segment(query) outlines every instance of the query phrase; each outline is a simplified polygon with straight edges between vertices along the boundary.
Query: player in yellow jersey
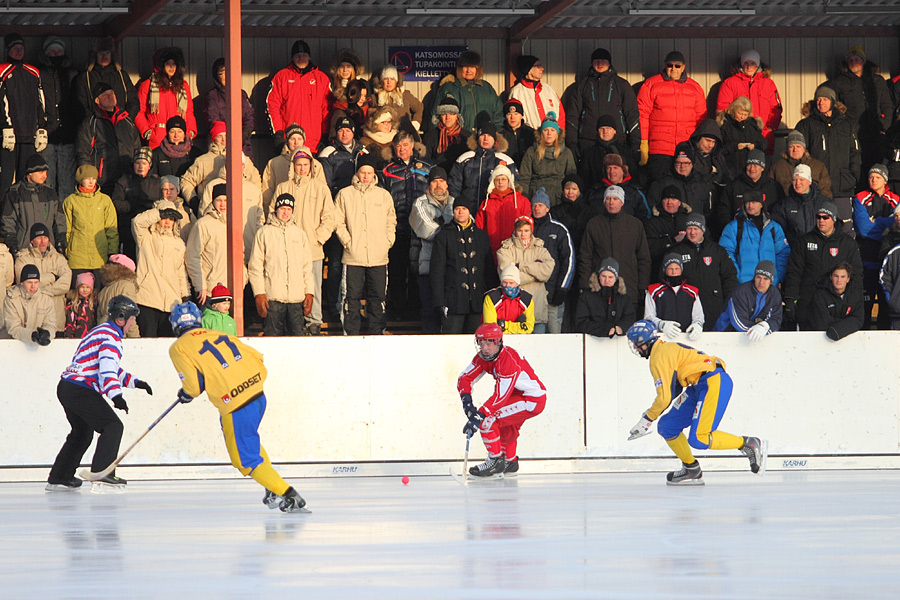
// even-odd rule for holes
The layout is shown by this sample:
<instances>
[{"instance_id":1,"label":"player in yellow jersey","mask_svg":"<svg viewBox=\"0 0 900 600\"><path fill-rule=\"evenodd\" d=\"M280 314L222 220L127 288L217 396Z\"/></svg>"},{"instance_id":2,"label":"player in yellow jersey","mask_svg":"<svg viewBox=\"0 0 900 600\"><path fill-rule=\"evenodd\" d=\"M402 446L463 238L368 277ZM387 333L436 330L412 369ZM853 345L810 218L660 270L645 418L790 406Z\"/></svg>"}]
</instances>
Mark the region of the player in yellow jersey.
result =
<instances>
[{"instance_id":1,"label":"player in yellow jersey","mask_svg":"<svg viewBox=\"0 0 900 600\"><path fill-rule=\"evenodd\" d=\"M306 512L304 499L276 472L260 442L258 428L267 406L263 388L267 373L261 353L230 335L201 328L202 313L193 302L175 305L170 315L170 322L177 339L169 349L169 355L183 383L177 397L185 404L205 391L208 398L219 411L222 430L232 464L245 476L249 475L267 489L263 501L270 509L279 508L284 512Z\"/></svg>"},{"instance_id":2,"label":"player in yellow jersey","mask_svg":"<svg viewBox=\"0 0 900 600\"><path fill-rule=\"evenodd\" d=\"M719 358L679 343L668 343L658 339L657 327L650 321L638 320L625 333L633 353L650 360L650 369L656 390L656 397L652 405L630 431L629 441L650 433L651 424L658 419L657 431L664 439L683 464L681 470L667 473L667 485L703 485L702 470L690 449L738 449L749 458L752 472L763 474L766 457L766 442L754 437L743 437L717 430L732 394L732 380L725 370L725 362ZM687 437L682 430L691 427Z\"/></svg>"}]
</instances>

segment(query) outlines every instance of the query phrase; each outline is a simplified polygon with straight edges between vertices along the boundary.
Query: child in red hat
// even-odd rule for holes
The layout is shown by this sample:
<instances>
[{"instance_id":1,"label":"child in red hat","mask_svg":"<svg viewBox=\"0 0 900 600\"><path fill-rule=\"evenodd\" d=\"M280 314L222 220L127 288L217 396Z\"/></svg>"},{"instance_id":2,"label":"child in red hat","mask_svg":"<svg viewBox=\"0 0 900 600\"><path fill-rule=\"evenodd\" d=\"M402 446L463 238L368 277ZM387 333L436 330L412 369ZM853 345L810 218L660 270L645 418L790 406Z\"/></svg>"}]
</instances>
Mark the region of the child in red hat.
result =
<instances>
[{"instance_id":1,"label":"child in red hat","mask_svg":"<svg viewBox=\"0 0 900 600\"><path fill-rule=\"evenodd\" d=\"M229 289L220 283L213 288L207 307L204 308L202 316L202 327L206 329L217 331L232 335L236 335L236 323L233 317L229 315L233 298Z\"/></svg>"}]
</instances>

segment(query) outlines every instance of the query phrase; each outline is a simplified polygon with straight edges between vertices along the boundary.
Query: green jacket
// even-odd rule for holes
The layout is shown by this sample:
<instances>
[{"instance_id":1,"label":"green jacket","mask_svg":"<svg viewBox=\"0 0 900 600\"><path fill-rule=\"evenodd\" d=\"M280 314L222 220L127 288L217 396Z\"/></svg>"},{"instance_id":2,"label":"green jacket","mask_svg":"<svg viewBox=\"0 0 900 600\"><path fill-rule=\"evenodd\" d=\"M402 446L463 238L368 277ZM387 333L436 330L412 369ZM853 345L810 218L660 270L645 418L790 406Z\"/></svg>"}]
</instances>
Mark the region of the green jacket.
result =
<instances>
[{"instance_id":1,"label":"green jacket","mask_svg":"<svg viewBox=\"0 0 900 600\"><path fill-rule=\"evenodd\" d=\"M203 328L236 336L236 323L233 317L226 313L222 313L210 308L205 308L202 315L202 326Z\"/></svg>"},{"instance_id":2,"label":"green jacket","mask_svg":"<svg viewBox=\"0 0 900 600\"><path fill-rule=\"evenodd\" d=\"M98 191L86 193L77 189L63 201L63 210L66 219L67 257L71 269L99 269L106 263L109 256L118 252L119 240L116 210L109 196Z\"/></svg>"},{"instance_id":3,"label":"green jacket","mask_svg":"<svg viewBox=\"0 0 900 600\"><path fill-rule=\"evenodd\" d=\"M502 104L496 91L490 83L481 79L475 79L470 83L459 79L454 75L446 75L436 93L432 115L436 115L436 109L441 100L448 95L452 96L459 103L463 129L474 132L477 128L477 116L481 113L486 113L495 126L500 128L504 122L502 111Z\"/></svg>"}]
</instances>

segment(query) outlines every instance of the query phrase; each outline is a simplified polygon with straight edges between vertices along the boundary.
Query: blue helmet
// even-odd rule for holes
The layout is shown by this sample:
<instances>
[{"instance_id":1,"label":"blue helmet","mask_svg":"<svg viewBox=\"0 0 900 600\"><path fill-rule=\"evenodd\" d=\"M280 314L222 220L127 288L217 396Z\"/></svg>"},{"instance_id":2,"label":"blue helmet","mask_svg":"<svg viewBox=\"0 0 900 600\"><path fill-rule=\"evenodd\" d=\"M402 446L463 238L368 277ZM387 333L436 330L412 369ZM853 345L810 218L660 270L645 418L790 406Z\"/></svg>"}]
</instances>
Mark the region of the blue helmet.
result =
<instances>
[{"instance_id":1,"label":"blue helmet","mask_svg":"<svg viewBox=\"0 0 900 600\"><path fill-rule=\"evenodd\" d=\"M189 330L201 327L202 314L199 308L192 302L184 302L174 306L170 314L169 321L176 336L179 336Z\"/></svg>"},{"instance_id":2,"label":"blue helmet","mask_svg":"<svg viewBox=\"0 0 900 600\"><path fill-rule=\"evenodd\" d=\"M638 320L627 330L626 335L631 350L640 357L648 358L650 350L658 337L658 330L655 324L647 320ZM641 351L640 347L646 345L646 351Z\"/></svg>"}]
</instances>

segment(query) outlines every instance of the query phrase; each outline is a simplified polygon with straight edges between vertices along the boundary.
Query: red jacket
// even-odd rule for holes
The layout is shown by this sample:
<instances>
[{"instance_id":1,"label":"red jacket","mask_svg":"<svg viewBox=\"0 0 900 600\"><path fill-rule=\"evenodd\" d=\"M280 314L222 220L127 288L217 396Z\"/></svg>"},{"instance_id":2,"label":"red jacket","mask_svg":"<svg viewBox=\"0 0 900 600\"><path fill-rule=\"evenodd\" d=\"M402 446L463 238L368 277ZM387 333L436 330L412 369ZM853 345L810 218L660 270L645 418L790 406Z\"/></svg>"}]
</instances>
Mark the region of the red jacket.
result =
<instances>
[{"instance_id":1,"label":"red jacket","mask_svg":"<svg viewBox=\"0 0 900 600\"><path fill-rule=\"evenodd\" d=\"M531 216L531 201L522 194L510 189L503 196L496 190L492 190L487 199L483 202L476 215L475 220L476 227L487 232L490 241L492 253L496 264L496 253L503 241L512 235L516 220L522 216Z\"/></svg>"},{"instance_id":2,"label":"red jacket","mask_svg":"<svg viewBox=\"0 0 900 600\"><path fill-rule=\"evenodd\" d=\"M151 82L149 78L140 83L138 89L139 111L134 120L137 128L142 137L146 140L146 131L150 131L149 145L151 149L157 148L168 133L165 126L169 118L179 115L177 98L175 92L170 90L160 92L158 113L149 113L148 100ZM186 113L181 115L185 120L188 130L185 134L192 139L197 136L197 126L194 114L192 94L188 83L184 80L183 87L186 97Z\"/></svg>"},{"instance_id":3,"label":"red jacket","mask_svg":"<svg viewBox=\"0 0 900 600\"><path fill-rule=\"evenodd\" d=\"M331 90L329 77L312 64L302 72L292 64L277 72L272 79L272 87L266 99L270 123L273 132L284 131L292 122L300 125L306 133L306 146L316 151L324 137L326 142L330 124L330 112L329 99Z\"/></svg>"},{"instance_id":4,"label":"red jacket","mask_svg":"<svg viewBox=\"0 0 900 600\"><path fill-rule=\"evenodd\" d=\"M692 79L684 77L678 80L665 79L662 74L657 74L645 80L637 97L640 119L642 138L649 140L649 153L673 156L677 144L688 140L699 124L705 120L707 114L705 93L698 83Z\"/></svg>"},{"instance_id":5,"label":"red jacket","mask_svg":"<svg viewBox=\"0 0 900 600\"><path fill-rule=\"evenodd\" d=\"M542 404L546 397L546 388L537 376L528 362L509 346L504 346L494 361L487 361L477 354L458 378L457 388L460 394L472 392L472 386L484 373L488 373L496 379L493 393L480 409L486 416L490 416L499 408L507 404L514 395L529 398Z\"/></svg>"},{"instance_id":6,"label":"red jacket","mask_svg":"<svg viewBox=\"0 0 900 600\"><path fill-rule=\"evenodd\" d=\"M783 109L775 83L765 72L759 71L751 78L741 71L726 79L722 84L719 91L717 102L717 111L723 111L738 97L745 96L750 99L753 109L753 116L759 117L763 122L762 134L766 137L768 144L767 154L772 154L774 150L774 132L780 125Z\"/></svg>"}]
</instances>

